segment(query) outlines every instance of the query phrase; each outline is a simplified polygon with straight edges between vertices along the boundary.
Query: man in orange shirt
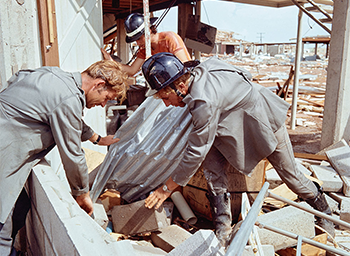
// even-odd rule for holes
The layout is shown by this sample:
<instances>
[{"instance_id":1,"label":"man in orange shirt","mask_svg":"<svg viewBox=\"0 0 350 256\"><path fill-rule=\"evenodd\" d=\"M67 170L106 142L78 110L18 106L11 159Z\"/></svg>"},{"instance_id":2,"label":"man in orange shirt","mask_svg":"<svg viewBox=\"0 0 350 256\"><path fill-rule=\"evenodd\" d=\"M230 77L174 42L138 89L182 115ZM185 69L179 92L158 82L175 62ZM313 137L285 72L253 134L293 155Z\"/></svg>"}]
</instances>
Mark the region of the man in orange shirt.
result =
<instances>
[{"instance_id":1,"label":"man in orange shirt","mask_svg":"<svg viewBox=\"0 0 350 256\"><path fill-rule=\"evenodd\" d=\"M145 47L144 22L144 16L139 13L132 13L126 18L125 22L126 38L126 42L129 43L136 41L137 45L139 46L139 50L137 54L137 57L134 62L130 65L122 65L123 70L131 76L139 71L146 58ZM151 54L153 55L160 52L168 52L173 54L177 57L183 62L191 60L191 58L183 41L179 35L174 32L170 31L163 32L157 33L156 29L153 25L157 18L154 17L150 19L151 26L150 31L151 29ZM101 50L105 59L113 59L103 48Z\"/></svg>"}]
</instances>

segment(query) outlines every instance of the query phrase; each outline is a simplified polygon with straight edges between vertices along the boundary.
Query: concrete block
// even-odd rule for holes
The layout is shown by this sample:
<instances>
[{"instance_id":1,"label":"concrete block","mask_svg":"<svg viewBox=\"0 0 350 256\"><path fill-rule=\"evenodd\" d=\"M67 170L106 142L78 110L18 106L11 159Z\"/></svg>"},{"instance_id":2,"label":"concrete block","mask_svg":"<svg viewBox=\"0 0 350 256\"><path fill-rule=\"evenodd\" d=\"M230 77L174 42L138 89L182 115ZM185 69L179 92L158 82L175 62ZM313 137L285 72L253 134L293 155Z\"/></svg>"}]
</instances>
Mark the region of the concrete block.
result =
<instances>
[{"instance_id":1,"label":"concrete block","mask_svg":"<svg viewBox=\"0 0 350 256\"><path fill-rule=\"evenodd\" d=\"M271 245L262 245L263 253L264 256L273 256L275 255L275 251L273 246ZM242 256L254 256L258 254L254 253L253 248L252 246L246 246L242 254Z\"/></svg>"},{"instance_id":2,"label":"concrete block","mask_svg":"<svg viewBox=\"0 0 350 256\"><path fill-rule=\"evenodd\" d=\"M339 203L340 205L342 201L342 200L346 199L350 199L350 197L345 196L343 193L336 193L332 192L328 194L330 195L329 196Z\"/></svg>"},{"instance_id":3,"label":"concrete block","mask_svg":"<svg viewBox=\"0 0 350 256\"><path fill-rule=\"evenodd\" d=\"M179 256L177 255L186 256L221 256L225 255L224 248L220 246L219 242L216 237L215 233L211 230L206 230L202 229L197 231L197 232L175 248L169 253L166 255L171 256Z\"/></svg>"},{"instance_id":4,"label":"concrete block","mask_svg":"<svg viewBox=\"0 0 350 256\"><path fill-rule=\"evenodd\" d=\"M187 239L192 236L192 234L186 230L176 225L171 225L157 232L152 232L151 237L153 244L167 252L169 252L172 250Z\"/></svg>"},{"instance_id":5,"label":"concrete block","mask_svg":"<svg viewBox=\"0 0 350 256\"><path fill-rule=\"evenodd\" d=\"M325 148L316 154L319 155L326 155L326 153L325 152L330 150L339 148L345 146L347 146L348 145L344 139L341 139L341 140Z\"/></svg>"},{"instance_id":6,"label":"concrete block","mask_svg":"<svg viewBox=\"0 0 350 256\"><path fill-rule=\"evenodd\" d=\"M315 236L314 220L314 215L307 212L299 209L292 206L287 206L287 207L258 216L257 221L264 224L268 224L287 231L306 237L310 238ZM297 241L277 233L262 228L258 228L258 233L260 238L261 244L269 245L273 245L275 250L276 251L297 245ZM300 203L300 204L307 207L311 207L305 202Z\"/></svg>"},{"instance_id":7,"label":"concrete block","mask_svg":"<svg viewBox=\"0 0 350 256\"><path fill-rule=\"evenodd\" d=\"M342 191L343 183L339 175L332 167L328 166L315 165L311 165L310 168L313 172L315 177L323 182L323 183L322 187L325 192L340 192Z\"/></svg>"},{"instance_id":8,"label":"concrete block","mask_svg":"<svg viewBox=\"0 0 350 256\"><path fill-rule=\"evenodd\" d=\"M167 218L166 213L162 205L158 210L153 209L155 208L149 209L145 207L145 200L141 200L130 204L114 206L111 212L114 232L123 234L128 235L133 235L146 232L156 231L165 228L171 224Z\"/></svg>"},{"instance_id":9,"label":"concrete block","mask_svg":"<svg viewBox=\"0 0 350 256\"><path fill-rule=\"evenodd\" d=\"M348 145L344 145L344 146L326 151L325 152L332 166L340 176L343 182L343 194L347 196L350 196L350 178L349 174L350 164L350 148Z\"/></svg>"},{"instance_id":10,"label":"concrete block","mask_svg":"<svg viewBox=\"0 0 350 256\"><path fill-rule=\"evenodd\" d=\"M350 223L350 198L346 198L348 199L343 199L340 206L340 220L342 220L346 222ZM345 227L340 227L343 228Z\"/></svg>"},{"instance_id":11,"label":"concrete block","mask_svg":"<svg viewBox=\"0 0 350 256\"><path fill-rule=\"evenodd\" d=\"M335 213L340 214L339 204L336 200L329 196L325 193L324 193L326 200L328 204L331 209L332 212Z\"/></svg>"},{"instance_id":12,"label":"concrete block","mask_svg":"<svg viewBox=\"0 0 350 256\"><path fill-rule=\"evenodd\" d=\"M107 227L109 221L104 207L103 205L98 203L94 203L93 205L94 209L92 217L96 221L105 231Z\"/></svg>"},{"instance_id":13,"label":"concrete block","mask_svg":"<svg viewBox=\"0 0 350 256\"><path fill-rule=\"evenodd\" d=\"M114 255L133 256L133 248L120 247L117 242L88 215L79 207L67 189L62 189L64 185L50 167L42 165L38 165L33 168L32 173L28 179L29 194L32 199L32 207L30 213L27 218L26 227L29 249L29 255L92 255L96 256L101 255Z\"/></svg>"}]
</instances>

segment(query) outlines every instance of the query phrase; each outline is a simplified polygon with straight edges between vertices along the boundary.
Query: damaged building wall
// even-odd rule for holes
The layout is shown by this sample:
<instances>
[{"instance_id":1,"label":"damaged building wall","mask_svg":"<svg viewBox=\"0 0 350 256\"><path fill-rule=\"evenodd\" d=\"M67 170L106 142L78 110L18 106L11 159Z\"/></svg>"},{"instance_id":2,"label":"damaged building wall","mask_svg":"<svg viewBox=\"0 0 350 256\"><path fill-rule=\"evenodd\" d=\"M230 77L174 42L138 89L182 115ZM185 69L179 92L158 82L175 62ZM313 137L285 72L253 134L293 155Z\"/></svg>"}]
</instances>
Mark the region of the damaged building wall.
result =
<instances>
[{"instance_id":1,"label":"damaged building wall","mask_svg":"<svg viewBox=\"0 0 350 256\"><path fill-rule=\"evenodd\" d=\"M37 8L36 1L24 1L2 0L1 3L2 8L0 8L0 90L4 89L7 85L7 80L20 69L37 68L41 66L40 45L40 38L38 28Z\"/></svg>"}]
</instances>

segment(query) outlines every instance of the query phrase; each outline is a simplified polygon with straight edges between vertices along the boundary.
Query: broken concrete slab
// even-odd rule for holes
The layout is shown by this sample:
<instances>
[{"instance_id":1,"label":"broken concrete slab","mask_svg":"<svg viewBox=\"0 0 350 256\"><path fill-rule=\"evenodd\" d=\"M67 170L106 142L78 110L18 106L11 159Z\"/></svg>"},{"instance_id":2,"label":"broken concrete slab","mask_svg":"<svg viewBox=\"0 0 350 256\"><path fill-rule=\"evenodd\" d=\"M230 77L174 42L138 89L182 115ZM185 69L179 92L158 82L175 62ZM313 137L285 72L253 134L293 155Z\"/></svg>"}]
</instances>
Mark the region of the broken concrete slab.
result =
<instances>
[{"instance_id":1,"label":"broken concrete slab","mask_svg":"<svg viewBox=\"0 0 350 256\"><path fill-rule=\"evenodd\" d=\"M341 140L325 148L317 153L317 155L326 155L326 153L325 152L330 150L342 147L348 145L344 139L341 139Z\"/></svg>"},{"instance_id":2,"label":"broken concrete slab","mask_svg":"<svg viewBox=\"0 0 350 256\"><path fill-rule=\"evenodd\" d=\"M326 151L325 152L332 166L337 172L340 176L343 182L343 194L346 196L350 196L350 149L349 145L344 145L344 146Z\"/></svg>"},{"instance_id":3,"label":"broken concrete slab","mask_svg":"<svg viewBox=\"0 0 350 256\"><path fill-rule=\"evenodd\" d=\"M340 208L340 215L339 213L340 220L342 220L346 222L350 223L350 198L345 198L341 201ZM345 227L341 226L342 229L346 229Z\"/></svg>"},{"instance_id":4,"label":"broken concrete slab","mask_svg":"<svg viewBox=\"0 0 350 256\"><path fill-rule=\"evenodd\" d=\"M128 249L133 248L122 247L88 215L78 205L63 183L49 166L39 164L34 167L32 172L28 179L29 190L28 192L31 198L32 208L28 214L26 224L27 251L28 255L115 255L130 256L135 255Z\"/></svg>"},{"instance_id":5,"label":"broken concrete slab","mask_svg":"<svg viewBox=\"0 0 350 256\"><path fill-rule=\"evenodd\" d=\"M111 212L113 224L114 232L123 234L128 235L133 235L146 232L156 231L165 228L171 224L167 218L166 213L162 205L157 210L153 208L149 209L145 207L145 200L141 200L136 202L129 204L114 206Z\"/></svg>"},{"instance_id":6,"label":"broken concrete slab","mask_svg":"<svg viewBox=\"0 0 350 256\"><path fill-rule=\"evenodd\" d=\"M169 252L179 245L187 239L192 236L192 234L186 230L176 225L171 225L161 230L156 232L152 232L151 237L153 244L167 252Z\"/></svg>"},{"instance_id":7,"label":"broken concrete slab","mask_svg":"<svg viewBox=\"0 0 350 256\"><path fill-rule=\"evenodd\" d=\"M107 226L109 221L105 210L103 205L98 203L94 203L93 205L94 209L92 216L95 221L105 230L106 230Z\"/></svg>"},{"instance_id":8,"label":"broken concrete slab","mask_svg":"<svg viewBox=\"0 0 350 256\"><path fill-rule=\"evenodd\" d=\"M202 229L197 231L197 232L175 248L171 252L166 255L171 256L179 256L177 255L186 256L209 256L213 255L220 256L226 255L225 254L224 248L220 246L219 242L215 234L212 230L206 230Z\"/></svg>"},{"instance_id":9,"label":"broken concrete slab","mask_svg":"<svg viewBox=\"0 0 350 256\"><path fill-rule=\"evenodd\" d=\"M257 222L264 224L268 224L287 231L306 237L315 237L314 215L292 206L287 206L287 207L264 214L257 217ZM264 229L258 228L258 231L261 243L267 245L273 245L276 251L290 247L295 246L298 242L296 240L268 230ZM310 207L306 202L302 202L301 205L305 207Z\"/></svg>"},{"instance_id":10,"label":"broken concrete slab","mask_svg":"<svg viewBox=\"0 0 350 256\"><path fill-rule=\"evenodd\" d=\"M325 193L324 193L326 200L333 214L334 213L340 214L339 206L340 204L334 199Z\"/></svg>"},{"instance_id":11,"label":"broken concrete slab","mask_svg":"<svg viewBox=\"0 0 350 256\"><path fill-rule=\"evenodd\" d=\"M340 177L339 175L332 167L328 166L315 165L311 165L310 168L313 172L315 177L323 182L323 183L322 187L325 192L341 192L343 187L343 182Z\"/></svg>"}]
</instances>

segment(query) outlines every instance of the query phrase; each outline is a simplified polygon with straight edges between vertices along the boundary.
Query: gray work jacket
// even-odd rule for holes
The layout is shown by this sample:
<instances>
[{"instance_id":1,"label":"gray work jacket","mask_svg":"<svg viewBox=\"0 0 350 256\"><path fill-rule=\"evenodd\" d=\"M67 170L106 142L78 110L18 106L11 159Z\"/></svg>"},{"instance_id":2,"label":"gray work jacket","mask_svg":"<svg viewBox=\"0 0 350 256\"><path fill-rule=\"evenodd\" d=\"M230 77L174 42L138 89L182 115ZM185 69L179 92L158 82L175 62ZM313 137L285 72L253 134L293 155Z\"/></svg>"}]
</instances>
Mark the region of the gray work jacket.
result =
<instances>
[{"instance_id":1,"label":"gray work jacket","mask_svg":"<svg viewBox=\"0 0 350 256\"><path fill-rule=\"evenodd\" d=\"M188 143L182 160L174 172L173 180L183 186L188 182L204 160L211 147L215 146L225 157L233 167L244 174L249 175L260 160L268 156L275 150L277 143L274 133L284 124L289 104L262 86L250 82L251 76L247 71L238 68L224 62L213 56L193 69L194 79L190 85L189 93L183 100L186 104L192 116L193 128L188 138Z\"/></svg>"},{"instance_id":2,"label":"gray work jacket","mask_svg":"<svg viewBox=\"0 0 350 256\"><path fill-rule=\"evenodd\" d=\"M83 151L81 147L81 139L87 139L92 136L90 128L85 126L82 120L83 109L86 105L84 92L81 88L82 82L81 73L67 73L56 67L44 67L34 70L22 70L8 80L8 87L0 93L0 125L1 129L0 140L0 222L4 223L15 203L34 165L56 144L69 182L74 196L88 192L88 171ZM86 135L81 135L84 129Z\"/></svg>"}]
</instances>

